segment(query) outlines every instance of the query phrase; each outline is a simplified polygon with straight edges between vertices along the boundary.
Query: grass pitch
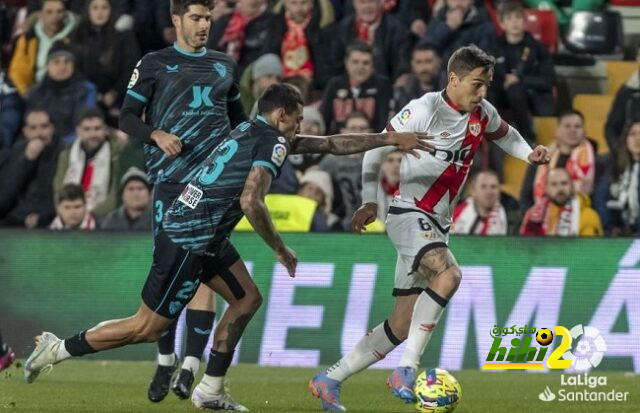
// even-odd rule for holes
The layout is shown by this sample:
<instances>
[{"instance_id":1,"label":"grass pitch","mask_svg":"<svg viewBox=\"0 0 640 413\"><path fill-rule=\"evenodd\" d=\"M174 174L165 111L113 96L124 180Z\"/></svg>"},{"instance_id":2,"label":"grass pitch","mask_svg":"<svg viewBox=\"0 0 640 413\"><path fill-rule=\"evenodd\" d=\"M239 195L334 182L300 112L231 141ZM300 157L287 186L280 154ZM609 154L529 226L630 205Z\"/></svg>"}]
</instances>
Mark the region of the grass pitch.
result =
<instances>
[{"instance_id":1,"label":"grass pitch","mask_svg":"<svg viewBox=\"0 0 640 413\"><path fill-rule=\"evenodd\" d=\"M195 412L190 401L180 401L172 393L160 404L151 404L146 397L147 384L154 370L152 362L70 361L56 366L51 374L40 377L34 384L28 385L22 381L22 370L15 366L0 374L0 412L51 413L100 412L170 413ZM560 388L560 373L532 374L520 372L486 373L475 371L461 371L454 374L462 384L463 398L455 413L484 412L490 413L541 412L549 413L564 412L608 412L615 413L640 411L640 377L621 373L594 371L592 375L607 376L607 385L593 390L606 391L613 389L629 393L627 402L578 402L540 401L538 395L548 386L556 394ZM319 401L311 396L307 388L307 381L317 370L307 369L261 368L250 364L231 367L229 374L232 396L255 412L321 412ZM388 371L368 370L350 379L343 387L342 400L350 412L403 413L415 412L412 406L403 404L392 396L384 384ZM563 387L564 389L582 391L589 387Z\"/></svg>"}]
</instances>

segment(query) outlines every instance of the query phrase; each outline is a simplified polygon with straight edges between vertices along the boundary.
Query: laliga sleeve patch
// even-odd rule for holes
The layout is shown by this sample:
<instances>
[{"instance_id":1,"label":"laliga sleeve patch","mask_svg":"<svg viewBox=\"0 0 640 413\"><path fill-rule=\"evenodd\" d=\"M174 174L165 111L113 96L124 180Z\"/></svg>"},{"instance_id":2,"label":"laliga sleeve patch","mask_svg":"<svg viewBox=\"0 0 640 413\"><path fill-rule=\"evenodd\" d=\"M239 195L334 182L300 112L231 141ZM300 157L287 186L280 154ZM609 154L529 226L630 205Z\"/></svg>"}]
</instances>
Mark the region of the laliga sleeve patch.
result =
<instances>
[{"instance_id":1,"label":"laliga sleeve patch","mask_svg":"<svg viewBox=\"0 0 640 413\"><path fill-rule=\"evenodd\" d=\"M279 143L274 146L271 159L273 163L279 167L283 164L286 158L287 154L286 146L282 144Z\"/></svg>"},{"instance_id":2,"label":"laliga sleeve patch","mask_svg":"<svg viewBox=\"0 0 640 413\"><path fill-rule=\"evenodd\" d=\"M203 192L202 190L196 187L189 183L182 192L178 200L185 205L191 209L195 209L201 198L202 198Z\"/></svg>"},{"instance_id":3,"label":"laliga sleeve patch","mask_svg":"<svg viewBox=\"0 0 640 413\"><path fill-rule=\"evenodd\" d=\"M136 67L133 71L133 72L127 87L130 89L136 84L139 78L139 71Z\"/></svg>"},{"instance_id":4,"label":"laliga sleeve patch","mask_svg":"<svg viewBox=\"0 0 640 413\"><path fill-rule=\"evenodd\" d=\"M400 125L405 126L411 118L412 114L412 111L410 107L406 107L408 108L403 109L399 115L398 116L398 121Z\"/></svg>"}]
</instances>

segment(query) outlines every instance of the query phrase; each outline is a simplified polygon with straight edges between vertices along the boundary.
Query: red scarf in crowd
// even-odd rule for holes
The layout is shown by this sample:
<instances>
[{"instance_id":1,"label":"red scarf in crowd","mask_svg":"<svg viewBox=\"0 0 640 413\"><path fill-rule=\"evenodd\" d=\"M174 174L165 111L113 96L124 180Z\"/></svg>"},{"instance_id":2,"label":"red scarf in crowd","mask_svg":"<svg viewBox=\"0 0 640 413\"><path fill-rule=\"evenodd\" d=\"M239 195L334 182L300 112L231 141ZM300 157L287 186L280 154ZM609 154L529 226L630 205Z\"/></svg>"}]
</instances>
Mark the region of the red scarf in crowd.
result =
<instances>
[{"instance_id":1,"label":"red scarf in crowd","mask_svg":"<svg viewBox=\"0 0 640 413\"><path fill-rule=\"evenodd\" d=\"M382 18L382 12L380 11L377 18L372 22L366 22L356 17L356 32L359 39L368 44L372 45L375 39L375 31L379 25Z\"/></svg>"},{"instance_id":2,"label":"red scarf in crowd","mask_svg":"<svg viewBox=\"0 0 640 413\"><path fill-rule=\"evenodd\" d=\"M239 60L242 49L244 45L245 37L245 28L251 21L258 17L261 13L250 16L246 16L236 9L233 13L225 30L223 35L218 44L220 48L225 50L225 53L231 56L235 61Z\"/></svg>"},{"instance_id":3,"label":"red scarf in crowd","mask_svg":"<svg viewBox=\"0 0 640 413\"><path fill-rule=\"evenodd\" d=\"M311 79L314 74L314 69L308 45L308 40L306 36L305 30L311 19L311 15L301 23L297 23L289 17L285 16L287 27L287 31L283 38L281 49L281 53L283 64L284 77L294 76L299 75Z\"/></svg>"},{"instance_id":4,"label":"red scarf in crowd","mask_svg":"<svg viewBox=\"0 0 640 413\"><path fill-rule=\"evenodd\" d=\"M393 197L399 195L399 182L395 184L392 183L388 181L386 177L382 177L380 183L381 181L381 186L385 193L390 196Z\"/></svg>"}]
</instances>

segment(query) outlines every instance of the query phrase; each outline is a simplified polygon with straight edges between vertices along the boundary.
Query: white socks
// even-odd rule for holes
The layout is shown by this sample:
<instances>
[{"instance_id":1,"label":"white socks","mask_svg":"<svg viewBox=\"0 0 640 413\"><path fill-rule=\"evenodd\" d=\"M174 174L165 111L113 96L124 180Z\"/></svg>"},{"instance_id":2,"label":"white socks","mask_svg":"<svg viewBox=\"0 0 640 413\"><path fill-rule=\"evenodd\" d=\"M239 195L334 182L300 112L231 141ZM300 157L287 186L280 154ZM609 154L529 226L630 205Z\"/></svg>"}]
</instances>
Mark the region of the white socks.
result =
<instances>
[{"instance_id":1,"label":"white socks","mask_svg":"<svg viewBox=\"0 0 640 413\"><path fill-rule=\"evenodd\" d=\"M216 377L205 374L198 385L206 394L212 395L216 395L224 393L224 376Z\"/></svg>"},{"instance_id":2,"label":"white socks","mask_svg":"<svg viewBox=\"0 0 640 413\"><path fill-rule=\"evenodd\" d=\"M172 366L175 364L175 360L176 360L175 354L172 353L167 355L159 354L157 355L157 359L158 365L163 366Z\"/></svg>"},{"instance_id":3,"label":"white socks","mask_svg":"<svg viewBox=\"0 0 640 413\"><path fill-rule=\"evenodd\" d=\"M181 368L186 370L190 370L194 376L196 375L199 369L200 365L200 359L197 358L192 356L187 356L184 360Z\"/></svg>"},{"instance_id":4,"label":"white socks","mask_svg":"<svg viewBox=\"0 0 640 413\"><path fill-rule=\"evenodd\" d=\"M352 351L327 370L327 376L332 379L342 382L352 375L361 371L385 357L391 351L402 342L394 336L388 324L388 320L377 326L363 337Z\"/></svg>"},{"instance_id":5,"label":"white socks","mask_svg":"<svg viewBox=\"0 0 640 413\"><path fill-rule=\"evenodd\" d=\"M414 369L418 368L421 357L441 316L448 301L440 296L428 287L427 289L419 295L414 307L406 348L399 364L400 367L410 367Z\"/></svg>"}]
</instances>

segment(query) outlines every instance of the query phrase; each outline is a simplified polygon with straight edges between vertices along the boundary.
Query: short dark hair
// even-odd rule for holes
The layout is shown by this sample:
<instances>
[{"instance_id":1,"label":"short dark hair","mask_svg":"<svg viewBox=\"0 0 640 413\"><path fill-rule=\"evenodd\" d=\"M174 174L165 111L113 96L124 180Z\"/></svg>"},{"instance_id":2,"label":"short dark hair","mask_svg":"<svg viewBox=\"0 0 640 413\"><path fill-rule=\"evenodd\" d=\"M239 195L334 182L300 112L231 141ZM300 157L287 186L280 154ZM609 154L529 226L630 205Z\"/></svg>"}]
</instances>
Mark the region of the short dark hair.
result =
<instances>
[{"instance_id":1,"label":"short dark hair","mask_svg":"<svg viewBox=\"0 0 640 413\"><path fill-rule=\"evenodd\" d=\"M211 9L214 7L214 0L171 0L171 4L170 11L171 9L171 14L176 15L183 16L188 10L190 5L201 5Z\"/></svg>"},{"instance_id":2,"label":"short dark hair","mask_svg":"<svg viewBox=\"0 0 640 413\"><path fill-rule=\"evenodd\" d=\"M57 203L60 203L64 201L72 201L76 200L81 199L83 203L86 203L84 191L80 185L71 183L68 183L62 187L57 199Z\"/></svg>"},{"instance_id":3,"label":"short dark hair","mask_svg":"<svg viewBox=\"0 0 640 413\"><path fill-rule=\"evenodd\" d=\"M373 56L373 48L369 45L359 40L357 40L350 43L347 47L345 53L345 59L348 59L352 53L357 52L368 54Z\"/></svg>"},{"instance_id":4,"label":"short dark hair","mask_svg":"<svg viewBox=\"0 0 640 413\"><path fill-rule=\"evenodd\" d=\"M495 58L474 45L462 47L453 53L448 62L447 71L449 73L454 73L461 78L467 76L472 71L478 68L482 68L486 71L492 70L495 64Z\"/></svg>"},{"instance_id":5,"label":"short dark hair","mask_svg":"<svg viewBox=\"0 0 640 413\"><path fill-rule=\"evenodd\" d=\"M289 114L298 109L298 105L304 105L302 97L299 91L292 85L284 83L275 83L270 86L263 92L258 101L258 113L263 114L268 114L279 108L284 108L285 112Z\"/></svg>"},{"instance_id":6,"label":"short dark hair","mask_svg":"<svg viewBox=\"0 0 640 413\"><path fill-rule=\"evenodd\" d=\"M501 21L506 15L515 14L524 15L524 8L521 2L517 1L508 1L501 4L498 9L498 16Z\"/></svg>"},{"instance_id":7,"label":"short dark hair","mask_svg":"<svg viewBox=\"0 0 640 413\"><path fill-rule=\"evenodd\" d=\"M23 116L23 120L25 124L27 119L31 114L36 113L44 113L48 116L49 123L53 123L52 121L52 117L49 111L43 107L36 106L30 108L26 110Z\"/></svg>"},{"instance_id":8,"label":"short dark hair","mask_svg":"<svg viewBox=\"0 0 640 413\"><path fill-rule=\"evenodd\" d=\"M477 172L470 178L470 182L471 186L474 186L476 182L478 177L482 174L487 174L495 177L500 184L501 180L499 174L495 171L493 169L485 168L486 169L482 169Z\"/></svg>"},{"instance_id":9,"label":"short dark hair","mask_svg":"<svg viewBox=\"0 0 640 413\"><path fill-rule=\"evenodd\" d=\"M411 53L415 53L421 51L430 51L437 55L439 58L440 56L440 52L437 46L432 43L428 42L418 42L414 47Z\"/></svg>"},{"instance_id":10,"label":"short dark hair","mask_svg":"<svg viewBox=\"0 0 640 413\"><path fill-rule=\"evenodd\" d=\"M89 108L85 109L77 116L75 126L79 126L84 120L96 118L100 118L104 122L106 122L104 112L98 106L93 108Z\"/></svg>"},{"instance_id":11,"label":"short dark hair","mask_svg":"<svg viewBox=\"0 0 640 413\"><path fill-rule=\"evenodd\" d=\"M571 108L570 109L566 109L561 111L558 116L558 122L559 122L564 118L566 117L575 115L581 118L582 122L586 121L585 120L583 113L575 109Z\"/></svg>"}]
</instances>

